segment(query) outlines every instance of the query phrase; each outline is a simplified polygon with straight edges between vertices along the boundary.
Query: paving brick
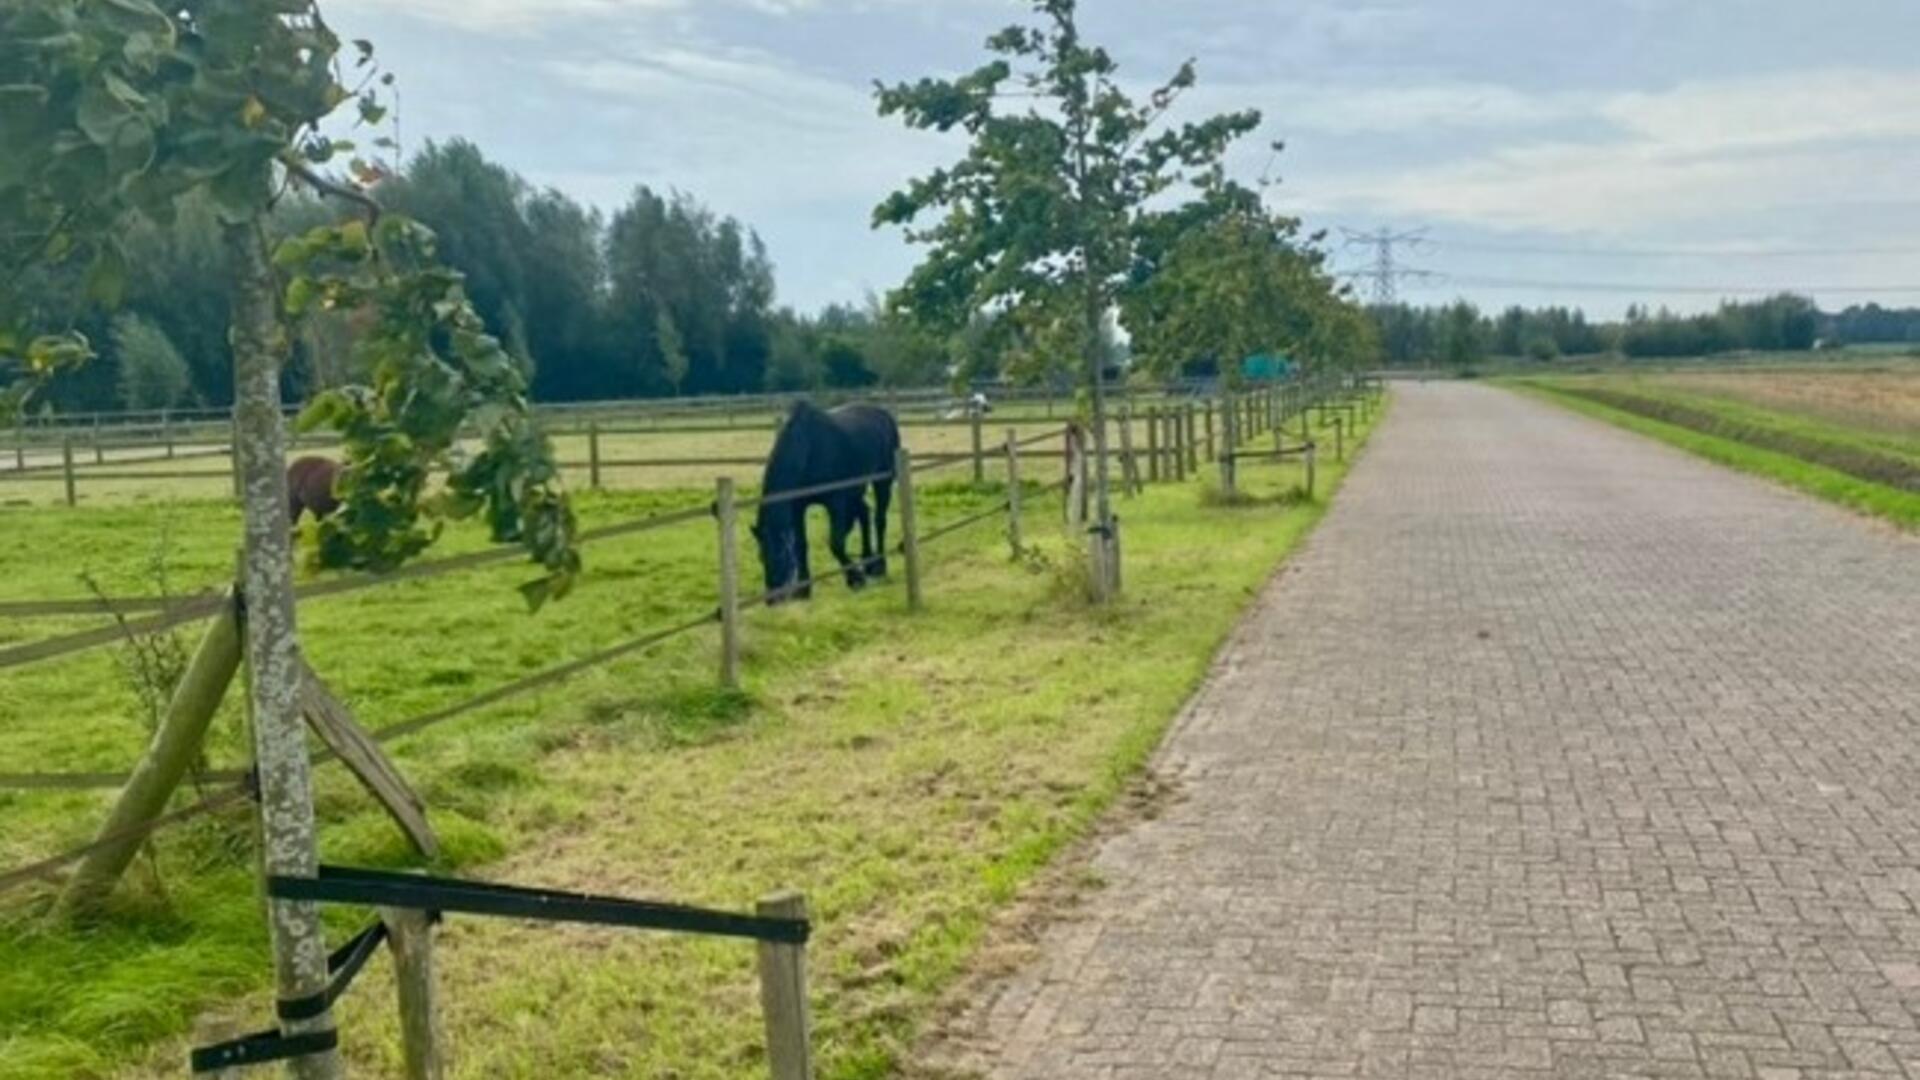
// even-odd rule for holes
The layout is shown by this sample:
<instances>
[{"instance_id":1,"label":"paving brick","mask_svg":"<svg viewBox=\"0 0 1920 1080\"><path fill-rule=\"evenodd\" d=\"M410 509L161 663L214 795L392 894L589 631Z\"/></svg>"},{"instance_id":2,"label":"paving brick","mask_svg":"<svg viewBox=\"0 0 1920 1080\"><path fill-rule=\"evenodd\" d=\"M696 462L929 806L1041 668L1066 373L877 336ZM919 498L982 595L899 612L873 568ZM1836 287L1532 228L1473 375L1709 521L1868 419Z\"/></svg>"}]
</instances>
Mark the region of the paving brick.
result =
<instances>
[{"instance_id":1,"label":"paving brick","mask_svg":"<svg viewBox=\"0 0 1920 1080\"><path fill-rule=\"evenodd\" d=\"M1045 935L1035 962L986 994L960 1031L982 1072L1009 1080L1296 1076L1477 1077L1897 1075L1920 1060L1920 662L1920 542L1627 433L1493 387L1407 386L1315 536L1261 597L1155 766L1184 793L1158 817L1104 843L1095 860L1106 887Z\"/></svg>"}]
</instances>

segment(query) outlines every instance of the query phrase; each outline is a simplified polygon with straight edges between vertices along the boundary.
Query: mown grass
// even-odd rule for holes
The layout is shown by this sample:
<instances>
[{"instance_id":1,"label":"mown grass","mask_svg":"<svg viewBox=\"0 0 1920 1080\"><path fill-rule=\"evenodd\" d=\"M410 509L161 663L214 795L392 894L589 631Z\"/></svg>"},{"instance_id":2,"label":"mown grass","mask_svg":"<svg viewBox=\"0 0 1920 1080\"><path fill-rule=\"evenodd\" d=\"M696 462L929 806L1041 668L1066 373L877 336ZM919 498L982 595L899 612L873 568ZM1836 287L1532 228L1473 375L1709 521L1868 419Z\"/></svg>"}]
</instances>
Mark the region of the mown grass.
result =
<instances>
[{"instance_id":1,"label":"mown grass","mask_svg":"<svg viewBox=\"0 0 1920 1080\"><path fill-rule=\"evenodd\" d=\"M1139 771L1249 598L1321 513L1344 468L1321 464L1322 500L1213 506L1204 482L1160 486L1124 504L1128 595L1114 611L1091 611L1072 594L1055 499L1029 498L1029 532L1041 554L1015 563L992 523L928 546L928 611L908 617L897 583L854 594L830 583L813 603L751 613L744 694L717 690L714 635L705 631L395 744L396 760L423 793L449 851L443 867L474 876L740 908L776 887L804 890L820 926L811 951L822 1076L846 1079L887 1074L942 989L962 971L994 911L1097 818ZM82 933L51 925L41 891L0 916L0 1077L177 1075L186 1025L209 1008L248 1030L266 1023L265 956L244 815L168 833L129 880L106 923ZM738 943L455 918L442 934L446 1018L459 1076L746 1077L763 1070L750 947ZM713 535L701 523L595 549L580 593L532 618L518 609L513 566L308 604L301 613L312 659L369 726L379 726L669 622L712 602ZM10 732L5 768L121 768L137 755L143 736L108 656L4 673L0 727ZM31 546L0 553L8 594L70 595L75 561L122 587L136 587L148 543L112 510L9 514ZM327 861L372 866L414 865L391 826L336 769L321 772L319 806ZM102 810L100 795L0 795L0 866L83 839ZM340 1009L347 1053L364 1075L394 1075L399 1053L384 963L375 963ZM219 506L171 508L183 584L223 577L234 521ZM597 522L705 498L694 491L586 498L585 516ZM998 492L939 485L923 490L928 524L956 517ZM1278 492L1298 481L1293 467L1243 470L1243 481ZM216 757L239 759L241 726L227 717ZM366 915L332 911L337 938Z\"/></svg>"},{"instance_id":2,"label":"mown grass","mask_svg":"<svg viewBox=\"0 0 1920 1080\"><path fill-rule=\"evenodd\" d=\"M1866 435L1826 420L1644 386L1632 380L1567 380L1529 379L1508 381L1508 385L1582 413L1658 439L1724 465L1774 480L1814 496L1888 521L1907 529L1920 529L1920 493L1877 482L1790 452L1640 414L1581 394L1582 387L1615 388L1656 401L1667 401L1726 420L1727 426L1718 431L1777 431L1790 437L1782 442L1797 447L1832 445L1843 453L1860 448L1904 458L1901 445L1891 445L1878 434Z\"/></svg>"}]
</instances>

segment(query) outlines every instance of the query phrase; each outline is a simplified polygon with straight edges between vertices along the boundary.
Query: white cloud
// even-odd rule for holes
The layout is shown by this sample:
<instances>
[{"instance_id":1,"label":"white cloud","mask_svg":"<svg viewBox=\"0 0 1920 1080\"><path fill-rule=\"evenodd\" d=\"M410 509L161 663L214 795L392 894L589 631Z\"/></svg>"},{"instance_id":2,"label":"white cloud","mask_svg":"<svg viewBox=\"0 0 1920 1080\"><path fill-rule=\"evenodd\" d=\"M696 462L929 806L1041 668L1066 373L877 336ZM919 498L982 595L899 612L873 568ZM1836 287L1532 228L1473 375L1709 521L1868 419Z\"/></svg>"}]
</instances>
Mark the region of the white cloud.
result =
<instances>
[{"instance_id":1,"label":"white cloud","mask_svg":"<svg viewBox=\"0 0 1920 1080\"><path fill-rule=\"evenodd\" d=\"M1560 121L1602 136L1579 141L1565 137L1521 139L1478 156L1432 165L1316 179L1310 189L1319 205L1506 227L1613 230L1805 203L1861 202L1910 198L1910 178L1920 161L1920 73L1833 70L1689 83L1665 91L1624 93L1603 98Z\"/></svg>"},{"instance_id":2,"label":"white cloud","mask_svg":"<svg viewBox=\"0 0 1920 1080\"><path fill-rule=\"evenodd\" d=\"M400 0L338 0L338 7L401 14L462 29L493 33L528 30L546 23L569 19L679 10L687 6L690 0Z\"/></svg>"},{"instance_id":3,"label":"white cloud","mask_svg":"<svg viewBox=\"0 0 1920 1080\"><path fill-rule=\"evenodd\" d=\"M864 209L907 178L953 155L940 137L906 131L896 122L878 118L870 93L863 87L800 70L769 55L749 50L713 51L671 46L633 57L551 62L546 69L553 78L593 95L596 120L636 146L635 164L619 171L627 186L639 180L682 186L732 211L747 215L838 200L861 219L848 224L864 227Z\"/></svg>"},{"instance_id":4,"label":"white cloud","mask_svg":"<svg viewBox=\"0 0 1920 1080\"><path fill-rule=\"evenodd\" d=\"M1319 82L1203 83L1194 91L1193 111L1214 111L1251 106L1261 109L1270 126L1282 134L1302 131L1343 135L1392 134L1439 129L1507 129L1554 124L1589 112L1593 99L1571 94L1532 94L1491 83L1444 82L1398 87L1353 87Z\"/></svg>"}]
</instances>

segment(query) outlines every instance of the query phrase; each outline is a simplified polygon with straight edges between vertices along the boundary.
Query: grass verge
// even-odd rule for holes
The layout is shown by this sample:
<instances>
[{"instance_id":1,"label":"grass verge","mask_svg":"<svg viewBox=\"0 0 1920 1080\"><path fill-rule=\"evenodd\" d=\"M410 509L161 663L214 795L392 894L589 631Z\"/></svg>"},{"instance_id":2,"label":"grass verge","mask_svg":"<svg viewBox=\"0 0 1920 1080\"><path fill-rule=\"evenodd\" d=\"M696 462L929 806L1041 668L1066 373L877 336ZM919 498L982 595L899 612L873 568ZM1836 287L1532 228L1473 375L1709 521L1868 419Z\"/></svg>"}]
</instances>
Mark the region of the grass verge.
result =
<instances>
[{"instance_id":1,"label":"grass verge","mask_svg":"<svg viewBox=\"0 0 1920 1080\"><path fill-rule=\"evenodd\" d=\"M1781 449L1775 449L1622 408L1619 401L1597 398L1558 384L1537 380L1510 380L1505 385L1581 413L1673 445L1723 465L1779 482L1817 497L1890 522L1904 529L1920 529L1920 494L1869 480ZM1805 432L1810 423L1802 418L1779 417L1781 429ZM1749 419L1760 410L1742 409ZM1676 417L1691 416L1692 411L1671 413ZM1748 426L1718 430L1752 430ZM1803 446L1797 441L1780 445Z\"/></svg>"},{"instance_id":2,"label":"grass verge","mask_svg":"<svg viewBox=\"0 0 1920 1080\"><path fill-rule=\"evenodd\" d=\"M989 920L1064 847L1082 837L1143 766L1248 601L1325 509L1321 501L1212 507L1197 484L1159 486L1124 504L1128 593L1116 610L1095 612L1074 601L1051 570L1065 557L1054 500L1030 499L1028 528L1044 555L1015 563L991 523L928 546L927 613L907 617L897 584L852 595L832 584L813 603L751 613L744 695L716 691L712 635L696 634L531 698L466 717L396 747L398 762L423 792L451 852L445 866L471 876L742 908L778 887L804 890L820 927L810 951L821 1076L845 1080L886 1075L978 945ZM266 1022L266 961L243 821L222 821L162 840L152 866L134 874L110 922L84 934L49 926L31 901L0 915L0 1077L178 1075L186 1025L209 1009L247 1030ZM444 929L441 977L456 1076L748 1077L764 1070L750 948L741 943L457 918ZM466 696L519 673L645 630L710 599L711 532L690 528L599 551L581 593L531 620L513 609L514 568L369 593L302 611L316 663L371 726ZM99 657L13 673L8 697L63 706L19 712L30 768L125 766L139 741ZM375 867L410 864L392 829L354 788L328 773L319 802L327 860ZM385 962L374 963L339 1009L346 1053L362 1074L397 1074L397 1035ZM0 796L9 865L27 847L50 851L99 818L97 796ZM933 527L992 494L931 487L923 506ZM105 517L40 521L40 539L80 550ZM196 553L231 531L183 522ZM634 498L589 504L594 516L631 515ZM1345 466L1321 463L1322 492L1332 492ZM367 916L332 911L336 938ZM135 576L125 567L99 566L108 581ZM211 574L218 555L195 556Z\"/></svg>"}]
</instances>

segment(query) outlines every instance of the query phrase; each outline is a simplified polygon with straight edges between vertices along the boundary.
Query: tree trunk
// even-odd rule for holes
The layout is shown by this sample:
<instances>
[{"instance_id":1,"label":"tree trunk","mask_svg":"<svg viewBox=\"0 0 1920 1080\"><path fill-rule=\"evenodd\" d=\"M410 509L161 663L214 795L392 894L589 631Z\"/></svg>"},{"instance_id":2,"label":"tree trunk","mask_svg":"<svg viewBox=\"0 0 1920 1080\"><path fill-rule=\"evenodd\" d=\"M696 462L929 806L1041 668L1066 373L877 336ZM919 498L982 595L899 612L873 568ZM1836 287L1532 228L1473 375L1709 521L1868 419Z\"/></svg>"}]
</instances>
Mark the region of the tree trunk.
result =
<instances>
[{"instance_id":1,"label":"tree trunk","mask_svg":"<svg viewBox=\"0 0 1920 1080\"><path fill-rule=\"evenodd\" d=\"M261 842L264 873L274 876L315 877L318 865L309 758L298 704L302 667L296 632L291 533L285 466L285 436L278 382L287 342L279 317L278 291L258 222L225 226L222 236L236 277L230 331L235 368L235 443L244 517L242 590L251 718L260 788ZM300 999L323 992L328 978L327 951L317 903L270 899L266 901L279 999ZM346 1074L337 1051L290 1059L289 1074L301 1080L334 1080ZM331 1029L334 1021L327 1010L314 1018L283 1025L288 1034Z\"/></svg>"},{"instance_id":2,"label":"tree trunk","mask_svg":"<svg viewBox=\"0 0 1920 1080\"><path fill-rule=\"evenodd\" d=\"M1091 416L1095 470L1095 525L1092 533L1095 547L1093 566L1097 601L1103 603L1116 599L1118 578L1116 528L1112 514L1109 487L1108 442L1104 388L1104 365L1100 349L1105 309L1097 282L1097 274L1090 265L1087 292L1087 344L1091 382Z\"/></svg>"}]
</instances>

